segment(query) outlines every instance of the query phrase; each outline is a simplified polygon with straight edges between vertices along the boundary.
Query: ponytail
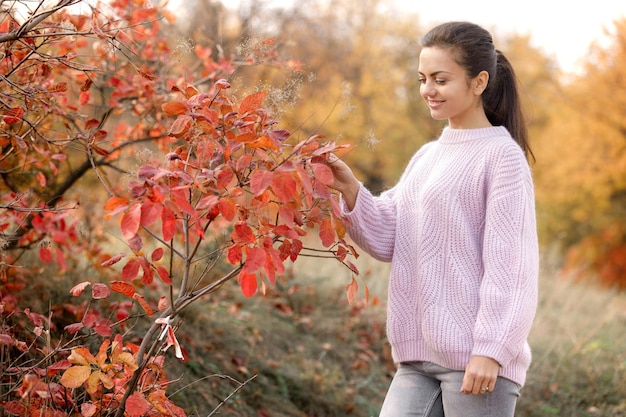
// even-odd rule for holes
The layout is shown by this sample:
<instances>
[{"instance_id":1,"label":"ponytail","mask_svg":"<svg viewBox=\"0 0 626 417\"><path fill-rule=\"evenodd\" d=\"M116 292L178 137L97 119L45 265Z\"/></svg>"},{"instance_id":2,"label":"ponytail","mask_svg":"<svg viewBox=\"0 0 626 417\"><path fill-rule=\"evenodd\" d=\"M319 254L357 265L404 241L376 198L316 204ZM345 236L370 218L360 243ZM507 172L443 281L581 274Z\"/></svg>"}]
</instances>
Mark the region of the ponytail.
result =
<instances>
[{"instance_id":1,"label":"ponytail","mask_svg":"<svg viewBox=\"0 0 626 417\"><path fill-rule=\"evenodd\" d=\"M495 78L490 75L490 79L486 89L483 93L483 106L487 117L491 124L496 126L501 125L507 128L507 129L525 153L528 159L536 160L529 144L528 133L522 110L517 77L510 62L501 51L496 50L497 61Z\"/></svg>"}]
</instances>

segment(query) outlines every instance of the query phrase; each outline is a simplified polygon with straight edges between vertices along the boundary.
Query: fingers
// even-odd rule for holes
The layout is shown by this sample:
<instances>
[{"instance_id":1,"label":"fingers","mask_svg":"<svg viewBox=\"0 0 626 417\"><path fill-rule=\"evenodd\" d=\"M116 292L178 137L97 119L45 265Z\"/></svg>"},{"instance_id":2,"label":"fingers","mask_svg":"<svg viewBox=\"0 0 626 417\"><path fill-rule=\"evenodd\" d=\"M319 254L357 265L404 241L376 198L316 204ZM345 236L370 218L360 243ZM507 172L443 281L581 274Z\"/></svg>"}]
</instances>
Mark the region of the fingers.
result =
<instances>
[{"instance_id":1,"label":"fingers","mask_svg":"<svg viewBox=\"0 0 626 417\"><path fill-rule=\"evenodd\" d=\"M466 394L481 395L486 394L493 391L495 387L495 381L487 379L475 379L471 381L464 379L463 385L460 391Z\"/></svg>"},{"instance_id":2,"label":"fingers","mask_svg":"<svg viewBox=\"0 0 626 417\"><path fill-rule=\"evenodd\" d=\"M495 387L498 374L499 364L491 358L473 356L466 368L461 388L461 392L468 394L480 395L492 392Z\"/></svg>"}]
</instances>

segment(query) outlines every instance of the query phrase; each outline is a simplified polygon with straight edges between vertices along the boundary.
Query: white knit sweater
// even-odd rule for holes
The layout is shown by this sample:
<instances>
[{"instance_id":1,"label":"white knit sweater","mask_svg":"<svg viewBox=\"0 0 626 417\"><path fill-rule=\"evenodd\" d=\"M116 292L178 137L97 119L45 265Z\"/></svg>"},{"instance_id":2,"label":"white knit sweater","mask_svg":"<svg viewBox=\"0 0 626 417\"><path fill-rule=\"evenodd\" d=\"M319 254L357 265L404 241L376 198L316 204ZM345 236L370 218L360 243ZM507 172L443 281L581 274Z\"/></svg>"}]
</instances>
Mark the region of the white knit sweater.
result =
<instances>
[{"instance_id":1,"label":"white knit sweater","mask_svg":"<svg viewBox=\"0 0 626 417\"><path fill-rule=\"evenodd\" d=\"M356 244L376 259L391 263L388 297L387 333L395 362L429 361L450 369L464 370L471 356L478 355L494 358L501 364L500 375L523 386L532 356L527 341L536 308L539 261L532 176L523 152L503 126L465 130L445 128L438 140L426 144L414 155L397 185L376 198L362 185L352 212L343 205L344 215L350 221L349 234Z\"/></svg>"}]
</instances>

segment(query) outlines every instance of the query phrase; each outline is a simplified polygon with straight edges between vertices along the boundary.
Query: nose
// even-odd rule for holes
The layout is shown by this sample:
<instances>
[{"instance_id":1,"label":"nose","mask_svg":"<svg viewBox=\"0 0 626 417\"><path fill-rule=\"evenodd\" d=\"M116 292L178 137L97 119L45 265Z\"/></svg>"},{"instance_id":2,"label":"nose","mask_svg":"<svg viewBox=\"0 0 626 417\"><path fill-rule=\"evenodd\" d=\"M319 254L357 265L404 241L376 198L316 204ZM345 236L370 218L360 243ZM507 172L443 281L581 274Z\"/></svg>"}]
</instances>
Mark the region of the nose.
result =
<instances>
[{"instance_id":1,"label":"nose","mask_svg":"<svg viewBox=\"0 0 626 417\"><path fill-rule=\"evenodd\" d=\"M435 83L431 81L427 80L420 85L420 92L421 96L425 98L434 96L436 93Z\"/></svg>"}]
</instances>

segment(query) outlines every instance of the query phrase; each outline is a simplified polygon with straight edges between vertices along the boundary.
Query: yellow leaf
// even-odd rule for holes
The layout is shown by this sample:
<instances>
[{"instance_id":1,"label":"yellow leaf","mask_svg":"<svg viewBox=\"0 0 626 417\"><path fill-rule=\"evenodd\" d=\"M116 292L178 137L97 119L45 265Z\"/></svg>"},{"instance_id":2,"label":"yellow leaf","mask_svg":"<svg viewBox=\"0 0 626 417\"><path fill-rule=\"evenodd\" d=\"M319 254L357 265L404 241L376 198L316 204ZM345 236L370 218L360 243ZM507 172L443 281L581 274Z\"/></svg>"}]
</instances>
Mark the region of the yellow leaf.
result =
<instances>
[{"instance_id":1,"label":"yellow leaf","mask_svg":"<svg viewBox=\"0 0 626 417\"><path fill-rule=\"evenodd\" d=\"M71 389L80 387L91 375L91 367L79 365L68 368L63 374L60 381L62 385L66 387Z\"/></svg>"}]
</instances>

